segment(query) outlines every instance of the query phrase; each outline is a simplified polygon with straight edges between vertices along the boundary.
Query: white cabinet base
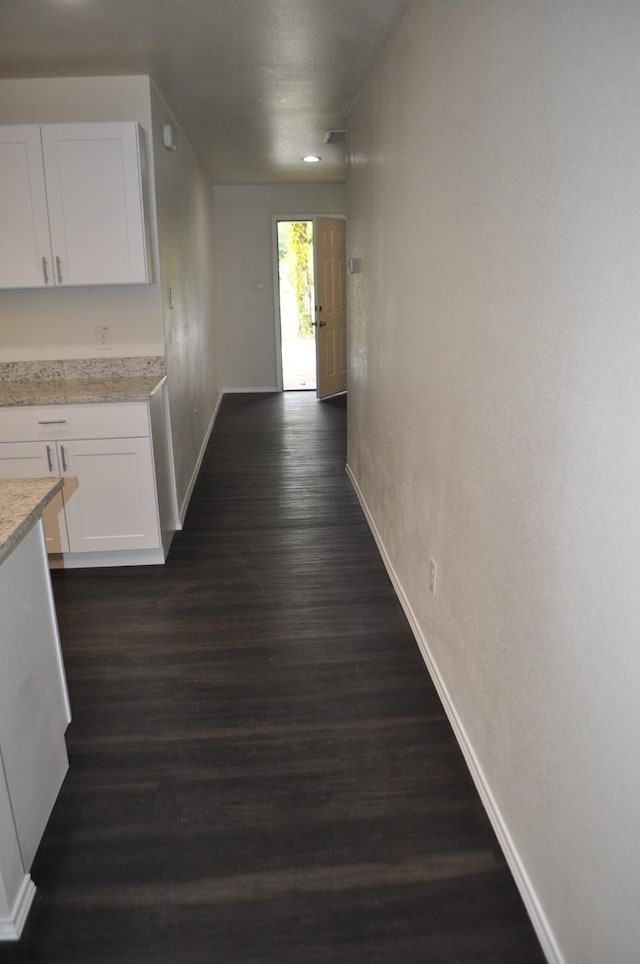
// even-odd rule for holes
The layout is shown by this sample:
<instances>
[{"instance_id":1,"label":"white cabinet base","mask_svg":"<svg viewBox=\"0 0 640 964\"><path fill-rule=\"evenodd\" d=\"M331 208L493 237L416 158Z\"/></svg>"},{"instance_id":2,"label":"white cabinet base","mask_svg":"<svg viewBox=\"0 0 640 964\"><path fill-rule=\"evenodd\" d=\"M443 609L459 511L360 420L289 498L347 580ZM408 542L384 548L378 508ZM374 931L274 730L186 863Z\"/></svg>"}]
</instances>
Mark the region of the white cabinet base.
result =
<instances>
[{"instance_id":1,"label":"white cabinet base","mask_svg":"<svg viewBox=\"0 0 640 964\"><path fill-rule=\"evenodd\" d=\"M161 548L146 550L127 550L53 554L49 554L49 568L54 569L90 568L150 565L161 565L165 563L174 532L166 534L170 537L166 544Z\"/></svg>"}]
</instances>

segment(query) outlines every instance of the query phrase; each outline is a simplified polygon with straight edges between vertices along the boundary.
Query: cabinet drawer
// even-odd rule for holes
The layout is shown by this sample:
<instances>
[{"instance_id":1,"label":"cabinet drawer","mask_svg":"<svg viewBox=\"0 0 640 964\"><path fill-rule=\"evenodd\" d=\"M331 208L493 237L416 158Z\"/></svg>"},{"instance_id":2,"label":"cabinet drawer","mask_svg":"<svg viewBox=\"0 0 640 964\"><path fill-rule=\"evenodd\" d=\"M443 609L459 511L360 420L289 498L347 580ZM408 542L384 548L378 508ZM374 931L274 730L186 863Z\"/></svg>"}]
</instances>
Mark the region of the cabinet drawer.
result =
<instances>
[{"instance_id":1,"label":"cabinet drawer","mask_svg":"<svg viewBox=\"0 0 640 964\"><path fill-rule=\"evenodd\" d=\"M147 402L115 403L78 405L57 405L18 407L0 409L0 442L49 440L57 439L145 437L150 435L148 408Z\"/></svg>"}]
</instances>

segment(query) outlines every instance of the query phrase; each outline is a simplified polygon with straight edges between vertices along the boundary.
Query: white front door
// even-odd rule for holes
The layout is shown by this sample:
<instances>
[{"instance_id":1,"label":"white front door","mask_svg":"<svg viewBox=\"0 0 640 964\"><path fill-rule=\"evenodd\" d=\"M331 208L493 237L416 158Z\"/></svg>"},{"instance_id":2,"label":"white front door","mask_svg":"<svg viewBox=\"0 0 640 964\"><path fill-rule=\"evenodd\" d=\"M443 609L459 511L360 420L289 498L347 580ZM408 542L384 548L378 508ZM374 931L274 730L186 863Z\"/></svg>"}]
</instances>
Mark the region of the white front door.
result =
<instances>
[{"instance_id":1,"label":"white front door","mask_svg":"<svg viewBox=\"0 0 640 964\"><path fill-rule=\"evenodd\" d=\"M345 391L347 387L346 382L346 221L341 218L316 217L314 221L315 259L315 310L317 377L317 397L321 399Z\"/></svg>"}]
</instances>

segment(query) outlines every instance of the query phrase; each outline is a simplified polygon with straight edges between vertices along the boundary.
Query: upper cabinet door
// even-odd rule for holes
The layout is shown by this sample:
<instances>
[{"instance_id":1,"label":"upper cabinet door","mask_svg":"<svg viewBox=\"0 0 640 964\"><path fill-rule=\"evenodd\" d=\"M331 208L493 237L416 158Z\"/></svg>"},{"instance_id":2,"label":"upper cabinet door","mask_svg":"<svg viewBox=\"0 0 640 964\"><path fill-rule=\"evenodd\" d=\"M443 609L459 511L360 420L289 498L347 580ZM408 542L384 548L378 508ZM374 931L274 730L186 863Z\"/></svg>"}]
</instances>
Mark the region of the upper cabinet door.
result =
<instances>
[{"instance_id":1,"label":"upper cabinet door","mask_svg":"<svg viewBox=\"0 0 640 964\"><path fill-rule=\"evenodd\" d=\"M144 167L144 141L138 123L95 123L43 125L41 129L55 284L60 285L87 285L145 283L151 282L150 253L142 174Z\"/></svg>"},{"instance_id":2,"label":"upper cabinet door","mask_svg":"<svg viewBox=\"0 0 640 964\"><path fill-rule=\"evenodd\" d=\"M0 286L20 288L42 286L54 283L40 133L38 125L0 126Z\"/></svg>"}]
</instances>

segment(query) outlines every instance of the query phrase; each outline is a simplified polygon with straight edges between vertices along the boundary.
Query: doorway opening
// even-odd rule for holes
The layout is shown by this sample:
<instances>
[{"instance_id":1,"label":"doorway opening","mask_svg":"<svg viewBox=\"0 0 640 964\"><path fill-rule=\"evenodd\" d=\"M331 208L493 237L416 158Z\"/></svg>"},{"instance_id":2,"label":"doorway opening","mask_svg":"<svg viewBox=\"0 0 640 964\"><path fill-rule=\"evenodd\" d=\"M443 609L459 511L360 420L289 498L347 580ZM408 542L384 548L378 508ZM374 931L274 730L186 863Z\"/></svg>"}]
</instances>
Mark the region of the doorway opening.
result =
<instances>
[{"instance_id":1,"label":"doorway opening","mask_svg":"<svg viewBox=\"0 0 640 964\"><path fill-rule=\"evenodd\" d=\"M282 385L284 391L316 391L316 350L314 320L314 271L313 220L277 220L278 279L279 289L280 337L282 364Z\"/></svg>"}]
</instances>

